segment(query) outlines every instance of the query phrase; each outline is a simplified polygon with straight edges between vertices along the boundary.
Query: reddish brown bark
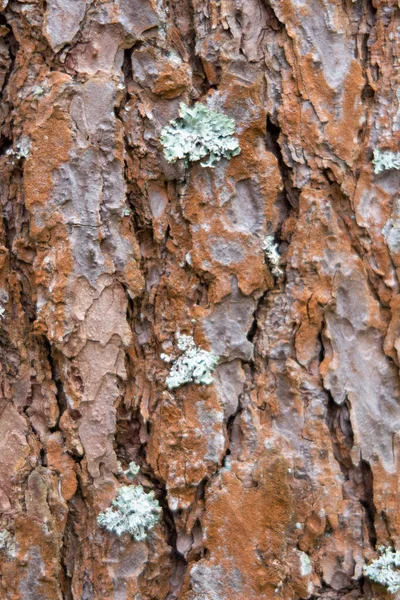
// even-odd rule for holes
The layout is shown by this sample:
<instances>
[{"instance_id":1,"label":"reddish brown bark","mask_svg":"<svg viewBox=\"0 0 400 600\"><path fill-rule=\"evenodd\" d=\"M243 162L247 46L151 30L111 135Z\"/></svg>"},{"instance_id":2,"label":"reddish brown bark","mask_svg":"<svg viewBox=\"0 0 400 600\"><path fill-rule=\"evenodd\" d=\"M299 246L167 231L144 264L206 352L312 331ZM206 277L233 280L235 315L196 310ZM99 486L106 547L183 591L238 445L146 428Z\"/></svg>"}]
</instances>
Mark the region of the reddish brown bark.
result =
<instances>
[{"instance_id":1,"label":"reddish brown bark","mask_svg":"<svg viewBox=\"0 0 400 600\"><path fill-rule=\"evenodd\" d=\"M382 598L388 593L363 577L362 566L375 557L377 545L399 547L399 360L400 304L398 288L399 239L398 170L373 173L373 149L397 150L399 139L399 6L393 0L0 0L0 39L2 211L0 261L1 348L0 461L1 598L9 600L214 600ZM178 116L179 103L207 102L235 120L242 154L213 168L166 163L160 140L161 129ZM137 482L154 491L163 509L162 518L143 543L102 530L96 520L128 478L118 474L117 461L125 468L133 460L141 467ZM169 391L166 384L169 368L159 354L176 352L176 334L193 335L197 345L220 356L212 386L189 384ZM271 234L279 245L283 275L274 278L262 244Z\"/></svg>"}]
</instances>

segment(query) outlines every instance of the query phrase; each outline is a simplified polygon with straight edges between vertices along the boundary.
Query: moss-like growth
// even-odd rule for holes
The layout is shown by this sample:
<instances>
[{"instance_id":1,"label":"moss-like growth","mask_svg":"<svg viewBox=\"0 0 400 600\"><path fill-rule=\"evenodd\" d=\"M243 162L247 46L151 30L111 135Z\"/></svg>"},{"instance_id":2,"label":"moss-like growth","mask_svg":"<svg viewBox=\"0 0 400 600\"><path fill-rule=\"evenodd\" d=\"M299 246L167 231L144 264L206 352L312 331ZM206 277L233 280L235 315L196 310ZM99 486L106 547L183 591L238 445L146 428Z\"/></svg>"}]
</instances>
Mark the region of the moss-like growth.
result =
<instances>
[{"instance_id":1,"label":"moss-like growth","mask_svg":"<svg viewBox=\"0 0 400 600\"><path fill-rule=\"evenodd\" d=\"M389 170L395 169L400 170L400 152L386 151L382 151L378 149L374 149L374 161L373 159L374 166L374 173L378 174L384 171Z\"/></svg>"},{"instance_id":2,"label":"moss-like growth","mask_svg":"<svg viewBox=\"0 0 400 600\"><path fill-rule=\"evenodd\" d=\"M154 497L154 492L145 493L141 485L137 486L131 485L120 487L117 497L112 501L112 505L106 511L99 514L97 520L98 524L103 527L119 536L125 533L129 533L138 541L143 541L147 536L148 531L152 529L159 520L162 510L158 502Z\"/></svg>"},{"instance_id":3,"label":"moss-like growth","mask_svg":"<svg viewBox=\"0 0 400 600\"><path fill-rule=\"evenodd\" d=\"M386 587L390 593L395 594L400 590L400 551L393 551L382 546L377 549L381 554L381 556L373 561L368 565L364 567L364 574L374 581Z\"/></svg>"},{"instance_id":4,"label":"moss-like growth","mask_svg":"<svg viewBox=\"0 0 400 600\"><path fill-rule=\"evenodd\" d=\"M273 235L267 235L264 240L262 248L263 248L266 257L272 273L276 278L283 274L282 270L279 266L280 261L280 257L277 244L275 244Z\"/></svg>"},{"instance_id":5,"label":"moss-like growth","mask_svg":"<svg viewBox=\"0 0 400 600\"><path fill-rule=\"evenodd\" d=\"M232 137L235 131L235 124L234 120L221 113L210 109L206 106L198 103L192 108L182 103L179 112L180 118L172 121L161 131L161 142L164 148L164 154L168 162L172 163L183 158L186 166L195 161L208 157L206 161L200 163L204 167L213 167L215 162L223 158L229 159L239 154L241 150L237 139Z\"/></svg>"},{"instance_id":6,"label":"moss-like growth","mask_svg":"<svg viewBox=\"0 0 400 600\"><path fill-rule=\"evenodd\" d=\"M182 335L178 337L177 346L182 353L173 363L171 367L169 376L167 377L166 382L168 389L173 389L188 383L210 385L213 381L212 374L220 358L213 353L197 347L192 336ZM161 358L166 362L171 362L171 358L162 353Z\"/></svg>"}]
</instances>

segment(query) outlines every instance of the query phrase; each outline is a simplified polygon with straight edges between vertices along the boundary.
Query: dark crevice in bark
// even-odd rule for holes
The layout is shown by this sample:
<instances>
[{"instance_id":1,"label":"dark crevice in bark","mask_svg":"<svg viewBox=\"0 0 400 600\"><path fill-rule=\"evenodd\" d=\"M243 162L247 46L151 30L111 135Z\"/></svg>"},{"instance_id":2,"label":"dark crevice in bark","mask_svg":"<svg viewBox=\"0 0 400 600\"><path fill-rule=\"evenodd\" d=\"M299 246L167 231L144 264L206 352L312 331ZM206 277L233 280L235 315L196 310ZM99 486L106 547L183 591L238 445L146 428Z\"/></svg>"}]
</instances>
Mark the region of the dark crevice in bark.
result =
<instances>
[{"instance_id":1,"label":"dark crevice in bark","mask_svg":"<svg viewBox=\"0 0 400 600\"><path fill-rule=\"evenodd\" d=\"M258 329L257 318L257 308L254 312L254 316L253 321L249 330L246 337L248 341L253 342L254 339Z\"/></svg>"},{"instance_id":2,"label":"dark crevice in bark","mask_svg":"<svg viewBox=\"0 0 400 600\"><path fill-rule=\"evenodd\" d=\"M272 152L277 159L284 188L284 198L287 203L287 211L291 208L297 209L299 204L299 195L300 191L292 185L290 170L283 158L279 139L281 135L281 129L278 125L274 124L269 116L267 116L266 133L266 146L269 151ZM276 201L279 202L279 196Z\"/></svg>"},{"instance_id":3,"label":"dark crevice in bark","mask_svg":"<svg viewBox=\"0 0 400 600\"><path fill-rule=\"evenodd\" d=\"M0 13L0 26L5 26L9 28L9 33L3 37L5 43L8 48L10 63L7 70L1 91L2 96L5 97L5 92L14 69L15 60L19 45L11 27L8 22L4 13ZM0 147L0 153L4 154L7 149L11 146L11 141L8 136L4 136L3 127L2 128L3 123L0 123L1 128Z\"/></svg>"},{"instance_id":4,"label":"dark crevice in bark","mask_svg":"<svg viewBox=\"0 0 400 600\"><path fill-rule=\"evenodd\" d=\"M167 6L175 26L181 34L181 40L184 44L190 66L192 70L194 86L196 91L193 99L196 100L206 95L210 89L216 89L217 85L210 83L205 73L202 61L196 51L196 44L197 40L195 18L195 10L192 0L181 0L179 3L174 0L167 0ZM221 71L221 67L214 64L215 71L220 75ZM182 22L189 26L186 31L182 31Z\"/></svg>"},{"instance_id":5,"label":"dark crevice in bark","mask_svg":"<svg viewBox=\"0 0 400 600\"><path fill-rule=\"evenodd\" d=\"M283 158L279 142L279 138L281 133L281 129L271 121L270 117L267 115L266 132L266 137L265 139L266 147L277 159L282 181L284 188L283 192L276 198L276 203L281 207L281 211L278 227L281 228L283 223L289 216L291 210L298 208L299 199L299 191L292 187L290 171ZM268 295L272 290L266 289L258 300L253 317L253 321L247 335L247 339L254 344L258 330L258 316L267 301ZM278 280L273 275L276 287L282 285L282 275ZM279 232L274 232L270 229L267 233L276 235L278 244L279 244ZM271 268L266 257L265 259L268 267ZM267 224L267 226L272 226L272 224ZM254 371L254 364L252 368Z\"/></svg>"},{"instance_id":6,"label":"dark crevice in bark","mask_svg":"<svg viewBox=\"0 0 400 600\"><path fill-rule=\"evenodd\" d=\"M63 596L63 600L75 600L72 587L73 583L73 576L69 570L69 562L74 563L79 560L79 555L81 544L79 537L75 531L76 524L82 520L82 513L76 507L77 501L82 507L85 503L81 488L79 476L77 476L77 489L73 497L68 502L68 511L67 518L62 540L61 549L61 558L60 565L62 570L62 574L60 582ZM71 570L73 574L74 569Z\"/></svg>"},{"instance_id":7,"label":"dark crevice in bark","mask_svg":"<svg viewBox=\"0 0 400 600\"><path fill-rule=\"evenodd\" d=\"M32 285L32 264L20 259L17 252L14 249L14 244L24 238L24 248L36 253L30 243L26 241L29 235L29 218L26 210L19 197L11 196L7 199L1 194L4 200L2 207L3 219L3 242L9 252L10 272L16 273L20 287L20 292L19 299L25 315L27 324L32 323L36 318L36 303L33 298ZM4 185L5 189L13 189L21 184L21 169L15 166L8 174L9 179ZM4 175L8 168L7 166L4 171Z\"/></svg>"},{"instance_id":8,"label":"dark crevice in bark","mask_svg":"<svg viewBox=\"0 0 400 600\"><path fill-rule=\"evenodd\" d=\"M10 262L10 266L18 272L18 266L16 258L12 248L13 244L18 228L18 220L20 228L23 220L24 210L20 203L17 203L16 198L6 197L6 194L13 183L16 189L22 182L22 172L20 167L23 163L23 159L13 166L11 162L13 159L11 154L13 143L12 117L5 110L5 122L0 122L0 155L4 157L2 161L2 165L4 193L1 193L2 203L4 242L9 251ZM0 12L0 24L9 28L9 33L3 38L9 50L10 64L6 74L2 89L2 96L5 106L9 109L9 101L12 100L7 98L7 89L11 75L13 75L16 56L18 51L19 45L5 14ZM28 315L32 318L32 303L24 295L25 289L21 282L22 291L21 296L21 302Z\"/></svg>"},{"instance_id":9,"label":"dark crevice in bark","mask_svg":"<svg viewBox=\"0 0 400 600\"><path fill-rule=\"evenodd\" d=\"M371 130L371 115L374 108L375 92L374 88L370 85L370 79L369 75L374 73L374 68L371 64L371 56L370 47L372 44L371 36L374 36L376 21L376 10L371 2L367 0L367 2L362 4L362 18L358 25L359 30L356 37L355 56L362 68L365 84L361 94L361 100L365 107L365 120L358 133L358 138L361 148L364 148L370 138ZM367 147L365 159L369 162L372 160L372 152L370 157ZM357 179L360 177L360 172L356 173Z\"/></svg>"},{"instance_id":10,"label":"dark crevice in bark","mask_svg":"<svg viewBox=\"0 0 400 600\"><path fill-rule=\"evenodd\" d=\"M232 454L234 437L237 432L237 428L240 417L243 410L243 397L246 392L246 388L245 386L242 392L238 397L236 409L234 413L228 417L226 424L227 447L220 466L218 470L212 477L214 477L219 473L220 469L224 468L228 466L229 458Z\"/></svg>"},{"instance_id":11,"label":"dark crevice in bark","mask_svg":"<svg viewBox=\"0 0 400 600\"><path fill-rule=\"evenodd\" d=\"M124 406L122 401L118 407L115 440L115 450L118 460L123 464L127 465L132 461L138 462L138 458L141 450L140 433L141 424L140 421L138 411L129 407Z\"/></svg>"},{"instance_id":12,"label":"dark crevice in bark","mask_svg":"<svg viewBox=\"0 0 400 600\"><path fill-rule=\"evenodd\" d=\"M361 460L358 467L361 478L360 502L364 509L366 517L366 523L368 531L370 545L375 548L377 541L377 535L375 527L375 520L377 513L373 498L374 498L373 485L373 473L370 465L366 460Z\"/></svg>"},{"instance_id":13,"label":"dark crevice in bark","mask_svg":"<svg viewBox=\"0 0 400 600\"><path fill-rule=\"evenodd\" d=\"M142 472L152 483L153 488L156 492L157 498L162 508L162 517L163 523L166 533L166 541L170 548L171 569L170 578L170 589L164 600L176 600L179 596L179 594L188 565L187 561L177 549L178 530L173 512L169 509L166 485L161 479L157 477L146 456L146 445L142 443L139 454L142 464Z\"/></svg>"},{"instance_id":14,"label":"dark crevice in bark","mask_svg":"<svg viewBox=\"0 0 400 600\"><path fill-rule=\"evenodd\" d=\"M121 109L123 109L127 103L129 99L129 94L128 89L129 83L133 81L134 79L132 68L132 53L133 51L141 48L143 44L141 41L138 41L130 47L124 50L124 55L123 59L122 70L124 85L124 90L123 99L118 107L116 107L116 115L121 121L123 124L123 120L121 116Z\"/></svg>"},{"instance_id":15,"label":"dark crevice in bark","mask_svg":"<svg viewBox=\"0 0 400 600\"><path fill-rule=\"evenodd\" d=\"M43 338L43 345L45 349L47 357L48 362L51 370L52 376L52 380L56 387L56 398L59 410L59 414L58 423L63 413L67 409L67 405L62 381L60 375L58 371L57 362L54 358L50 342L45 338ZM54 429L58 429L58 426Z\"/></svg>"},{"instance_id":16,"label":"dark crevice in bark","mask_svg":"<svg viewBox=\"0 0 400 600\"><path fill-rule=\"evenodd\" d=\"M271 28L275 31L282 31L285 29L285 25L279 18L276 14L275 10L274 9L271 5L270 0L261 0L261 2L266 9L268 13L269 17L269 24Z\"/></svg>"},{"instance_id":17,"label":"dark crevice in bark","mask_svg":"<svg viewBox=\"0 0 400 600\"><path fill-rule=\"evenodd\" d=\"M375 90L367 83L366 83L363 89L361 94L361 98L364 103L369 102L372 104L375 96Z\"/></svg>"},{"instance_id":18,"label":"dark crevice in bark","mask_svg":"<svg viewBox=\"0 0 400 600\"><path fill-rule=\"evenodd\" d=\"M359 27L358 36L358 41L356 36L355 58L359 61L363 68L365 74L366 69L370 66L369 55L369 40L371 32L375 28L377 10L373 5L373 0L357 0L356 5L352 7L357 13L358 29ZM363 29L359 30L361 25Z\"/></svg>"},{"instance_id":19,"label":"dark crevice in bark","mask_svg":"<svg viewBox=\"0 0 400 600\"><path fill-rule=\"evenodd\" d=\"M327 418L327 422L332 438L333 453L336 460L345 479L348 480L350 476L349 473L353 466L352 460L350 456L350 452L354 442L353 433L351 426L348 405L344 404L340 406L336 404L331 395L328 392Z\"/></svg>"},{"instance_id":20,"label":"dark crevice in bark","mask_svg":"<svg viewBox=\"0 0 400 600\"><path fill-rule=\"evenodd\" d=\"M362 507L366 526L368 533L368 540L371 547L375 549L377 538L375 526L376 510L374 503L373 492L373 477L371 467L362 457L357 465L353 464L352 451L354 444L354 435L351 420L351 409L347 400L341 405L337 404L328 390L325 390L328 396L327 411L327 424L330 432L334 457L340 468L345 482L347 482L345 495L350 493L355 499L357 499Z\"/></svg>"},{"instance_id":21,"label":"dark crevice in bark","mask_svg":"<svg viewBox=\"0 0 400 600\"><path fill-rule=\"evenodd\" d=\"M253 386L256 374L256 362L257 354L256 350L257 346L257 337L260 331L259 326L259 316L265 306L267 302L268 296L271 291L270 289L267 289L261 296L258 301L255 309L253 315L253 320L249 330L247 334L247 340L251 342L254 346L254 355L253 359L247 363L242 362L243 365L247 364L250 370L250 374ZM232 419L230 425L230 432L232 433L233 429L234 419ZM236 416L238 410L235 415Z\"/></svg>"}]
</instances>

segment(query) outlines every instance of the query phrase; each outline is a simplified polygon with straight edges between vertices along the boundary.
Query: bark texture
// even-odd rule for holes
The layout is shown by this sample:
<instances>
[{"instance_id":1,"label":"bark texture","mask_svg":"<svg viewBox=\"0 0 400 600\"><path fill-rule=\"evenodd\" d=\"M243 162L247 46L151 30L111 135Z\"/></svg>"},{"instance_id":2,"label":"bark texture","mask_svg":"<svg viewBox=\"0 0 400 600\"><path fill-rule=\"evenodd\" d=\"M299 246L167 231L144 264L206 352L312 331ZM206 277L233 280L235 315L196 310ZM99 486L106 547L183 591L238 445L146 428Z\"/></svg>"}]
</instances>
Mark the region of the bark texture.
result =
<instances>
[{"instance_id":1,"label":"bark texture","mask_svg":"<svg viewBox=\"0 0 400 600\"><path fill-rule=\"evenodd\" d=\"M397 150L400 130L399 52L400 10L395 0L0 0L1 161L0 284L0 531L0 597L9 600L218 600L384 598L387 591L363 578L363 563L374 558L376 545L400 546L399 475L400 227L399 170L373 174L373 149ZM178 116L179 103L206 102L235 120L242 154L213 168L166 163L160 142L161 129ZM131 460L141 466L135 482L156 493L163 516L144 542L111 534L97 525L97 517L130 479L118 472L117 460L125 470ZM159 357L177 351L176 333L194 336L197 345L220 356L212 385L188 384L169 391L166 384L170 366ZM275 277L263 248L266 235L273 235L279 246L283 276Z\"/></svg>"}]
</instances>

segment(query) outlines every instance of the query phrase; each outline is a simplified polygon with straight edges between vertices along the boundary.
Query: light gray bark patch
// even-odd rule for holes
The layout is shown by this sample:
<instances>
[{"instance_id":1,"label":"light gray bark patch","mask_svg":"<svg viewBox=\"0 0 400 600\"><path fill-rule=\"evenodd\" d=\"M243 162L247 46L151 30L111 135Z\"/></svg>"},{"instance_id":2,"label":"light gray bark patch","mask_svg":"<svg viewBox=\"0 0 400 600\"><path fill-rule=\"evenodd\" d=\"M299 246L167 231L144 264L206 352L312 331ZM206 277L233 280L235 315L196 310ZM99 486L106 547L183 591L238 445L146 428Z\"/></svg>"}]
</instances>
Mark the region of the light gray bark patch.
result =
<instances>
[{"instance_id":1,"label":"light gray bark patch","mask_svg":"<svg viewBox=\"0 0 400 600\"><path fill-rule=\"evenodd\" d=\"M148 190L150 206L152 214L155 219L159 219L165 212L168 202L168 198L167 194L165 190L158 186L152 185L154 186L149 186Z\"/></svg>"},{"instance_id":2,"label":"light gray bark patch","mask_svg":"<svg viewBox=\"0 0 400 600\"><path fill-rule=\"evenodd\" d=\"M234 360L229 362L218 365L214 375L214 383L218 396L219 401L224 411L224 417L227 419L234 414L237 409L240 394L243 392L245 377L240 360Z\"/></svg>"},{"instance_id":3,"label":"light gray bark patch","mask_svg":"<svg viewBox=\"0 0 400 600\"><path fill-rule=\"evenodd\" d=\"M238 292L215 307L212 313L203 319L203 325L205 333L210 342L212 351L219 356L232 359L236 358L240 358L244 360L250 360L253 355L253 344L247 339L247 335L252 323L256 302L253 298L247 297Z\"/></svg>"},{"instance_id":4,"label":"light gray bark patch","mask_svg":"<svg viewBox=\"0 0 400 600\"><path fill-rule=\"evenodd\" d=\"M116 122L114 111L116 89L112 82L99 77L89 81L80 87L72 105L72 115L77 127L77 145L71 153L70 161L60 166L54 176L53 205L62 212L64 222L71 228L71 239L75 262L75 273L85 276L94 287L97 280L106 268L107 256L112 254L115 269L123 270L127 262L133 259L130 242L121 234L120 226L125 206L125 183L123 173L123 163L116 155Z\"/></svg>"},{"instance_id":5,"label":"light gray bark patch","mask_svg":"<svg viewBox=\"0 0 400 600\"><path fill-rule=\"evenodd\" d=\"M336 403L341 405L348 397L351 407L351 417L356 443L361 447L363 460L372 461L378 456L389 473L396 468L393 452L393 437L400 427L400 393L397 368L383 352L383 337L381 331L367 325L368 319L367 311L372 309L367 301L369 294L365 281L361 281L354 271L351 276L345 279L336 292L337 304L336 313L328 311L325 317L327 323L325 341L326 355L329 361L329 370L325 377L325 385L330 391Z\"/></svg>"},{"instance_id":6,"label":"light gray bark patch","mask_svg":"<svg viewBox=\"0 0 400 600\"><path fill-rule=\"evenodd\" d=\"M237 182L236 190L236 194L231 200L230 205L227 209L227 216L229 220L229 224L233 230L245 233L255 233L263 229L264 217L264 199L256 184L252 180L248 179Z\"/></svg>"},{"instance_id":7,"label":"light gray bark patch","mask_svg":"<svg viewBox=\"0 0 400 600\"><path fill-rule=\"evenodd\" d=\"M291 3L295 9L294 17L289 24L285 19L282 9L282 2L278 0L272 0L273 9L280 18L285 21L290 36L294 36L296 44L303 56L312 52L316 70L321 70L328 84L334 89L342 84L348 72L350 64L354 57L354 44L343 25L343 13L334 2L330 6L319 0L307 0L307 3L297 0Z\"/></svg>"},{"instance_id":8,"label":"light gray bark patch","mask_svg":"<svg viewBox=\"0 0 400 600\"><path fill-rule=\"evenodd\" d=\"M28 555L26 558L26 575L25 579L22 579L19 585L19 589L21 596L25 600L46 600L45 596L37 589L40 587L40 575L43 571L44 565L40 550L37 546L32 546L29 550Z\"/></svg>"},{"instance_id":9,"label":"light gray bark patch","mask_svg":"<svg viewBox=\"0 0 400 600\"><path fill-rule=\"evenodd\" d=\"M223 265L228 266L232 264L236 264L242 262L244 255L244 251L240 242L222 237L213 236L209 238L211 254L214 260Z\"/></svg>"},{"instance_id":10,"label":"light gray bark patch","mask_svg":"<svg viewBox=\"0 0 400 600\"><path fill-rule=\"evenodd\" d=\"M59 168L59 172L55 176L55 185L53 196L55 205L63 208L63 217L66 223L70 227L72 244L75 262L75 270L80 275L84 275L93 285L104 270L104 257L100 248L99 230L100 224L100 210L102 183L102 179L96 154L91 148L84 152ZM86 176L88 172L92 173L90 179Z\"/></svg>"},{"instance_id":11,"label":"light gray bark patch","mask_svg":"<svg viewBox=\"0 0 400 600\"><path fill-rule=\"evenodd\" d=\"M119 0L118 2L120 13L119 20L127 33L134 34L134 36L138 38L146 31L158 26L159 20L153 0Z\"/></svg>"},{"instance_id":12,"label":"light gray bark patch","mask_svg":"<svg viewBox=\"0 0 400 600\"><path fill-rule=\"evenodd\" d=\"M47 8L45 16L44 34L52 49L57 52L65 45L71 42L76 34L79 30L80 24L85 14L86 4L86 0L47 0Z\"/></svg>"},{"instance_id":13,"label":"light gray bark patch","mask_svg":"<svg viewBox=\"0 0 400 600\"><path fill-rule=\"evenodd\" d=\"M204 456L204 459L217 463L221 460L225 446L225 436L222 430L223 418L223 412L219 410L207 408L207 404L201 401L196 404L198 418L201 425L201 432L207 441L207 450Z\"/></svg>"},{"instance_id":14,"label":"light gray bark patch","mask_svg":"<svg viewBox=\"0 0 400 600\"><path fill-rule=\"evenodd\" d=\"M224 600L228 597L230 593L239 592L243 592L243 587L242 576L238 568L234 568L228 572L220 566L214 565L208 565L203 562L199 562L191 569L190 578L192 592L188 599L193 600L202 600L206 598L210 600Z\"/></svg>"}]
</instances>

